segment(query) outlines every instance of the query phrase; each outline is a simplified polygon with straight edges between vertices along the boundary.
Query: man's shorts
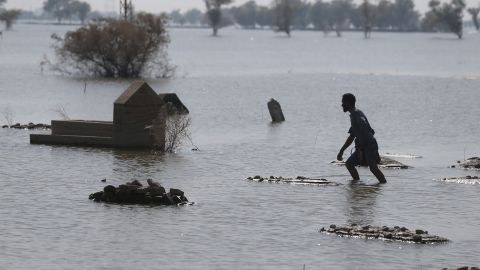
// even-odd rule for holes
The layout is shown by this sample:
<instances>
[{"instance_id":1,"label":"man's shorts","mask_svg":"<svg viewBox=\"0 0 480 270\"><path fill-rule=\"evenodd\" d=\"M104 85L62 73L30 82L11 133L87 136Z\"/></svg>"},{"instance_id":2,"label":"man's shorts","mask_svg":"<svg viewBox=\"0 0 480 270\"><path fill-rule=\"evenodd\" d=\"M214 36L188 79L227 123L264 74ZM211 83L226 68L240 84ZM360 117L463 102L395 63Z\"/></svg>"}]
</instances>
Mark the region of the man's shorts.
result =
<instances>
[{"instance_id":1,"label":"man's shorts","mask_svg":"<svg viewBox=\"0 0 480 270\"><path fill-rule=\"evenodd\" d=\"M366 149L362 149L362 157L360 157L359 152L358 150L355 150L352 154L347 160L346 163L355 166L365 166L378 165L380 162L380 156L378 152L378 147L376 143L376 141L374 145L370 145Z\"/></svg>"}]
</instances>

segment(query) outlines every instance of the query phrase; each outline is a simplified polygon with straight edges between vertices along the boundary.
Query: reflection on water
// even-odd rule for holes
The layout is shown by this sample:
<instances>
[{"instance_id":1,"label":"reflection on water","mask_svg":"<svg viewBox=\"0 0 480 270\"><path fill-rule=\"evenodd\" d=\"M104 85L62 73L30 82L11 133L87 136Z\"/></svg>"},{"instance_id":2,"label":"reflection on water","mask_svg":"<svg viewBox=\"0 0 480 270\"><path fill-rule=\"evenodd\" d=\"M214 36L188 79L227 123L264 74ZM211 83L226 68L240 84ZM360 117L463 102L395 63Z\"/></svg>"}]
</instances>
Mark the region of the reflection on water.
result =
<instances>
[{"instance_id":1,"label":"reflection on water","mask_svg":"<svg viewBox=\"0 0 480 270\"><path fill-rule=\"evenodd\" d=\"M381 185L363 185L365 184L350 182L352 183L347 184L345 189L346 199L346 209L347 223L350 224L354 223L362 225L374 225L375 218L375 214L376 202L378 195L382 192Z\"/></svg>"},{"instance_id":2,"label":"reflection on water","mask_svg":"<svg viewBox=\"0 0 480 270\"><path fill-rule=\"evenodd\" d=\"M147 178L153 178L153 176L159 172L163 171L165 155L166 154L155 151L143 150L128 150L112 149L111 154L113 158L112 163L112 175L117 178L129 181L136 179L144 182Z\"/></svg>"},{"instance_id":3,"label":"reflection on water","mask_svg":"<svg viewBox=\"0 0 480 270\"><path fill-rule=\"evenodd\" d=\"M137 164L138 166L147 167L155 166L155 165L164 160L165 153L156 151L144 150L140 150L118 149L112 149L111 152L113 156L115 161L119 163L123 163L127 162Z\"/></svg>"}]
</instances>

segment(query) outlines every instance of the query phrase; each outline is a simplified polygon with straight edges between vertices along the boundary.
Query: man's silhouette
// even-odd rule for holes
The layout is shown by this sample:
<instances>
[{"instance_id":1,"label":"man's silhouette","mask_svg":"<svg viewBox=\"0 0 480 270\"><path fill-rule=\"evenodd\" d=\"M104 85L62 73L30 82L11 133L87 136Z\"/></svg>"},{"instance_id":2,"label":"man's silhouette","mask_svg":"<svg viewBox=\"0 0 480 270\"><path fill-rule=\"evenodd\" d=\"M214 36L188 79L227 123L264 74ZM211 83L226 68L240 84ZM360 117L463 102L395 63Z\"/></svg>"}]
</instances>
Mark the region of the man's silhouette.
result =
<instances>
[{"instance_id":1,"label":"man's silhouette","mask_svg":"<svg viewBox=\"0 0 480 270\"><path fill-rule=\"evenodd\" d=\"M349 157L345 163L348 170L354 180L359 180L359 176L355 166L360 165L369 166L370 170L376 177L380 183L386 183L386 180L382 172L379 170L378 165L380 161L380 157L378 151L378 145L374 136L375 132L371 127L365 115L355 107L356 99L353 94L348 93L343 95L342 100L343 112L350 112L351 127L348 132L350 134L345 143L340 150L337 156L337 160L343 160L343 153L355 140L355 152Z\"/></svg>"}]
</instances>

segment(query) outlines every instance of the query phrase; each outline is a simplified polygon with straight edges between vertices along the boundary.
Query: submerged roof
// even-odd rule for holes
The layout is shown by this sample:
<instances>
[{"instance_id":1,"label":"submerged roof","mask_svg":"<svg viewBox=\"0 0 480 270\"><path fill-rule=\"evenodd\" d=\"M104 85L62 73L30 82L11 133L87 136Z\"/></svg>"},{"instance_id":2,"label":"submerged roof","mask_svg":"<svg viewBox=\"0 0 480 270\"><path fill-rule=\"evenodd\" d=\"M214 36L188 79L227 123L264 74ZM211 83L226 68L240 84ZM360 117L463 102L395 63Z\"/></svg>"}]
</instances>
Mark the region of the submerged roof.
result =
<instances>
[{"instance_id":1,"label":"submerged roof","mask_svg":"<svg viewBox=\"0 0 480 270\"><path fill-rule=\"evenodd\" d=\"M141 105L157 105L163 103L163 102L158 96L154 90L144 81L135 81L115 100L114 104L126 105L127 104L132 105L136 104Z\"/></svg>"},{"instance_id":2,"label":"submerged roof","mask_svg":"<svg viewBox=\"0 0 480 270\"><path fill-rule=\"evenodd\" d=\"M162 93L157 96L164 102L167 103L171 103L176 109L180 114L189 114L189 110L187 108L178 97L177 94L173 93Z\"/></svg>"}]
</instances>

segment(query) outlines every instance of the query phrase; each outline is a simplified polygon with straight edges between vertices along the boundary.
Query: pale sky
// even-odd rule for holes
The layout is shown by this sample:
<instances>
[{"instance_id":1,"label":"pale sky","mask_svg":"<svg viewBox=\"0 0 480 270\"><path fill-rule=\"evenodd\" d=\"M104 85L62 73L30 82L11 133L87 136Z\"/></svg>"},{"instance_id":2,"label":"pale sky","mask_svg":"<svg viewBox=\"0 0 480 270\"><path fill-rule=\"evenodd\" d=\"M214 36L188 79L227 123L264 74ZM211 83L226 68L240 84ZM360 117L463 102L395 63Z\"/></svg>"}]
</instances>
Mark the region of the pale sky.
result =
<instances>
[{"instance_id":1,"label":"pale sky","mask_svg":"<svg viewBox=\"0 0 480 270\"><path fill-rule=\"evenodd\" d=\"M176 9L187 10L191 8L197 8L204 10L205 6L203 0L132 0L136 10L139 11L146 11L154 13L167 12ZM6 8L16 8L28 10L35 10L41 8L44 0L7 0ZM88 2L89 2L93 10L106 11L118 11L119 0L82 0ZM414 0L416 7L416 9L423 13L428 9L428 0ZM479 6L480 0L467 0L467 6ZM269 5L273 0L256 0L256 3L260 5ZM241 5L249 0L234 0L234 5ZM356 2L360 2L360 0L353 0ZM378 0L373 0L373 2L378 2Z\"/></svg>"}]
</instances>

